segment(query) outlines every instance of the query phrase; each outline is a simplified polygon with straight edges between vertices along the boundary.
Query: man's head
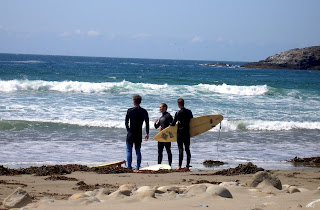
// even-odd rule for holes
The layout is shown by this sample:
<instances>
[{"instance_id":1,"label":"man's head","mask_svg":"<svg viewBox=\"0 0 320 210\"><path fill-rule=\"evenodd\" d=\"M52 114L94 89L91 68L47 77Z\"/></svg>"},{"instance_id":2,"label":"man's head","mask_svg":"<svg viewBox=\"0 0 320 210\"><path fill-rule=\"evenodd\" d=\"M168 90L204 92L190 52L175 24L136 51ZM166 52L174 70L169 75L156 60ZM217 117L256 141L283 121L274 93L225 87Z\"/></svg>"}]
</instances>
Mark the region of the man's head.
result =
<instances>
[{"instance_id":1,"label":"man's head","mask_svg":"<svg viewBox=\"0 0 320 210\"><path fill-rule=\"evenodd\" d=\"M184 108L184 99L180 98L178 100L177 98L177 103L179 108Z\"/></svg>"},{"instance_id":2,"label":"man's head","mask_svg":"<svg viewBox=\"0 0 320 210\"><path fill-rule=\"evenodd\" d=\"M134 95L133 97L133 101L134 105L140 105L140 104L142 100L141 96L139 95Z\"/></svg>"},{"instance_id":3,"label":"man's head","mask_svg":"<svg viewBox=\"0 0 320 210\"><path fill-rule=\"evenodd\" d=\"M167 104L163 103L161 105L160 103L159 109L161 113L163 113L167 111L167 106L168 108Z\"/></svg>"}]
</instances>

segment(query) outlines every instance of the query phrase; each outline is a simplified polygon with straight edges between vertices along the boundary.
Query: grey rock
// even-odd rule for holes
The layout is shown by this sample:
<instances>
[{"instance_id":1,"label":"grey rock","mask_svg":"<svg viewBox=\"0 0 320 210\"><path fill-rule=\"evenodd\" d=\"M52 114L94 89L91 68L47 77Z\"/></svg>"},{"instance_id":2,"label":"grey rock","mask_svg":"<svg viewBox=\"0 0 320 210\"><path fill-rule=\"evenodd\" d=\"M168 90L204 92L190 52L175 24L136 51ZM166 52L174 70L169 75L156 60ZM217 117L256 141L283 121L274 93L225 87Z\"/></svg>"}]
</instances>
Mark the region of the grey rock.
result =
<instances>
[{"instance_id":1,"label":"grey rock","mask_svg":"<svg viewBox=\"0 0 320 210\"><path fill-rule=\"evenodd\" d=\"M23 189L19 187L10 195L6 198L4 199L3 203L4 207L9 208L19 208L23 207L32 202L30 195Z\"/></svg>"},{"instance_id":2,"label":"grey rock","mask_svg":"<svg viewBox=\"0 0 320 210\"><path fill-rule=\"evenodd\" d=\"M320 46L312 46L314 47L310 47L299 49L298 48L286 51L276 54L258 62L254 62L243 65L242 67L252 68L275 69L292 69L315 70L320 70Z\"/></svg>"},{"instance_id":3,"label":"grey rock","mask_svg":"<svg viewBox=\"0 0 320 210\"><path fill-rule=\"evenodd\" d=\"M256 187L262 182L265 180L267 180L276 188L280 190L282 189L282 185L280 179L279 181L278 177L274 176L269 173L264 171L260 171L260 172L255 173L252 179L246 184L251 187Z\"/></svg>"},{"instance_id":4,"label":"grey rock","mask_svg":"<svg viewBox=\"0 0 320 210\"><path fill-rule=\"evenodd\" d=\"M213 185L213 186L208 187L206 191L207 194L216 195L220 196L221 197L227 198L231 198L233 197L229 190L224 187L220 186Z\"/></svg>"}]
</instances>

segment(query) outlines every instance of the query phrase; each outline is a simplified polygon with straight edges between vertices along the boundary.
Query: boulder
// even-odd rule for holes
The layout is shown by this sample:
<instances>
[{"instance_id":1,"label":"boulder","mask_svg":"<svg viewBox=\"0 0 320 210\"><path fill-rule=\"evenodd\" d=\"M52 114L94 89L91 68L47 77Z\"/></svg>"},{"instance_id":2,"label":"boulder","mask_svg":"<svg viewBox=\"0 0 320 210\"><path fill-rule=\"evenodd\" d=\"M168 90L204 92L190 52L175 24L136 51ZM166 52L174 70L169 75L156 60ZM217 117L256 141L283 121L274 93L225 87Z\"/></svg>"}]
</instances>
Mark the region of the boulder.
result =
<instances>
[{"instance_id":1,"label":"boulder","mask_svg":"<svg viewBox=\"0 0 320 210\"><path fill-rule=\"evenodd\" d=\"M19 187L10 195L6 198L4 199L3 203L4 207L9 208L19 208L23 207L32 202L30 195L23 189L20 187Z\"/></svg>"},{"instance_id":2,"label":"boulder","mask_svg":"<svg viewBox=\"0 0 320 210\"><path fill-rule=\"evenodd\" d=\"M262 182L265 180L268 180L269 184L270 183L276 188L280 190L282 189L282 185L280 179L279 181L278 177L274 176L269 173L264 171L260 171L255 174L254 175L251 180L248 181L247 185L251 187L256 187Z\"/></svg>"},{"instance_id":3,"label":"boulder","mask_svg":"<svg viewBox=\"0 0 320 210\"><path fill-rule=\"evenodd\" d=\"M310 47L299 49L297 48L286 51L276 54L258 62L249 63L242 66L243 67L252 68L275 69L291 69L314 70L320 70L320 46L312 46L314 47Z\"/></svg>"},{"instance_id":4,"label":"boulder","mask_svg":"<svg viewBox=\"0 0 320 210\"><path fill-rule=\"evenodd\" d=\"M220 186L213 185L213 186L208 187L206 191L207 194L213 195L217 195L221 197L227 198L231 198L233 197L229 190L224 187Z\"/></svg>"}]
</instances>

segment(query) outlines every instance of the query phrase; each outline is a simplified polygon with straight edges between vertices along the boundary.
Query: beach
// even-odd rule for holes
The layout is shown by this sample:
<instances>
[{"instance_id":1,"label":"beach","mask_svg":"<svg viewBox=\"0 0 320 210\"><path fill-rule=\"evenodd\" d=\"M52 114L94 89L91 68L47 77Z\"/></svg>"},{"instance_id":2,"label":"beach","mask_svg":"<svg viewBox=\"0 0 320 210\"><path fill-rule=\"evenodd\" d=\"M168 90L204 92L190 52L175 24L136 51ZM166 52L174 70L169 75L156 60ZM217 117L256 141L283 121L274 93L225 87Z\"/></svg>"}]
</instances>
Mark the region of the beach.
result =
<instances>
[{"instance_id":1,"label":"beach","mask_svg":"<svg viewBox=\"0 0 320 210\"><path fill-rule=\"evenodd\" d=\"M22 209L193 209L206 207L210 209L306 209L308 204L314 209L320 209L320 202L310 203L320 198L320 168L308 168L303 170L270 170L262 172L278 178L282 184L281 190L271 185L269 181L261 182L256 188L249 185L255 174L225 175L213 175L217 170L198 170L185 172L155 173L130 173L108 174L98 174L94 172L74 172L69 174L54 176L21 175L9 176L0 176L0 201L3 202L16 188L20 187L28 193L33 201ZM209 190L219 187L231 194L213 192ZM6 209L2 204L1 209Z\"/></svg>"},{"instance_id":2,"label":"beach","mask_svg":"<svg viewBox=\"0 0 320 210\"><path fill-rule=\"evenodd\" d=\"M213 61L146 59L7 54L0 54L0 149L0 170L45 166L66 165L70 164L81 169L67 172L63 170L56 174L38 173L31 168L25 172L8 175L4 173L0 177L0 201L3 209L6 198L17 190L16 194L28 193L30 203L22 208L53 209L188 209L200 208L223 209L301 209L319 198L319 168L293 164L287 161L295 157L301 158L319 156L319 146L320 126L319 117L320 96L319 81L320 75L318 71L277 70L240 68L244 62L228 62L223 66L212 66L204 65ZM157 164L157 142L152 139L159 132L153 126L153 122L160 117L159 104L168 103L168 112L173 116L178 111L177 98L184 98L186 107L192 111L194 117L212 114L221 114L224 118L221 124L206 132L191 139L191 172L169 171L165 173L133 173L124 169L106 174L99 174L84 167L126 160L126 130L124 121L128 108L132 108L132 96L139 93L142 97L141 106L149 112L150 139L142 143L142 168ZM268 181L254 187L246 183L258 172L223 175L213 174L219 171L231 169L250 161L281 181L277 188L269 186ZM173 143L171 148L173 156L172 168L178 167L178 151L177 144ZM226 164L210 168L202 163L207 160L221 161ZM167 153L163 152L163 163L167 163ZM136 158L134 154L132 166L136 166ZM319 204L315 203L315 208L319 208Z\"/></svg>"}]
</instances>

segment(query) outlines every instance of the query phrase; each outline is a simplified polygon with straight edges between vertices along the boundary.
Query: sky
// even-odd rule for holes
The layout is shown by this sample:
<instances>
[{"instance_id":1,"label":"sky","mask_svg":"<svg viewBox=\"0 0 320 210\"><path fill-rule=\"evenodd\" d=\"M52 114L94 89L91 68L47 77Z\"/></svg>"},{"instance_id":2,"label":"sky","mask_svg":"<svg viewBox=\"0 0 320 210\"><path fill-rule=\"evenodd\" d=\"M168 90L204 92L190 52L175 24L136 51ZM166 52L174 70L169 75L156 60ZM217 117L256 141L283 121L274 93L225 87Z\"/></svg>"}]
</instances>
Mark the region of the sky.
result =
<instances>
[{"instance_id":1,"label":"sky","mask_svg":"<svg viewBox=\"0 0 320 210\"><path fill-rule=\"evenodd\" d=\"M320 45L320 11L320 0L178 0L163 0L159 1L147 0L56 0L49 1L37 0L0 0L0 53L60 55L109 57L198 60L223 61L258 61L280 52L295 48L301 48Z\"/></svg>"}]
</instances>

